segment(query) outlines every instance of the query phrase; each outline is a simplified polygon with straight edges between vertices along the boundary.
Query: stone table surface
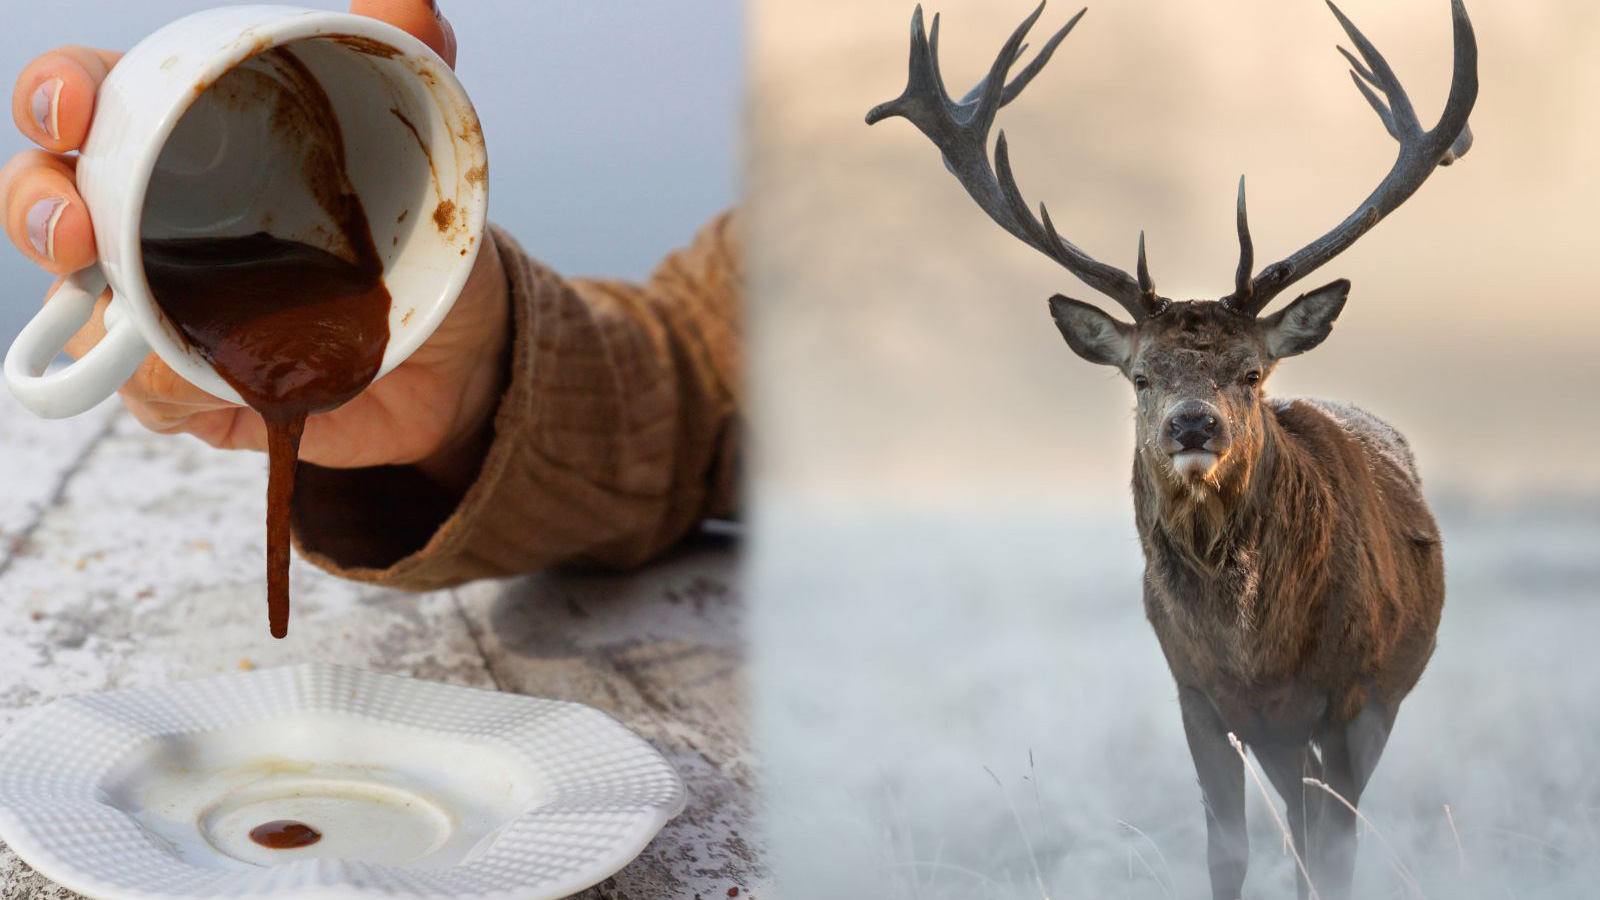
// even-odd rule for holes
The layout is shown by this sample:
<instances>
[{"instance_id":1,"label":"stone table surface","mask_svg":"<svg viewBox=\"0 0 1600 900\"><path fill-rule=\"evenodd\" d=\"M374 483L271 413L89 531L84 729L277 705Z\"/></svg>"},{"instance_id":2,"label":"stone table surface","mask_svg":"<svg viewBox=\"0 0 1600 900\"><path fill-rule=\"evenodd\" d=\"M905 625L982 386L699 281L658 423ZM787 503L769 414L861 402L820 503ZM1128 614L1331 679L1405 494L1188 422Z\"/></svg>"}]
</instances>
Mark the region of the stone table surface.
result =
<instances>
[{"instance_id":1,"label":"stone table surface","mask_svg":"<svg viewBox=\"0 0 1600 900\"><path fill-rule=\"evenodd\" d=\"M436 681L589 703L608 712L664 752L688 782L690 804L630 866L580 897L639 900L768 894L753 827L757 803L743 717L742 603L736 581L736 537L710 534L641 572L625 575L546 573L418 595L340 581L296 559L291 576L294 608L289 638L278 642L267 634L264 585L265 459L258 454L217 451L189 438L153 436L112 403L69 421L36 420L0 389L0 731L30 707L66 696L315 660ZM0 899L77 897L37 874L7 849L0 848Z\"/></svg>"}]
</instances>

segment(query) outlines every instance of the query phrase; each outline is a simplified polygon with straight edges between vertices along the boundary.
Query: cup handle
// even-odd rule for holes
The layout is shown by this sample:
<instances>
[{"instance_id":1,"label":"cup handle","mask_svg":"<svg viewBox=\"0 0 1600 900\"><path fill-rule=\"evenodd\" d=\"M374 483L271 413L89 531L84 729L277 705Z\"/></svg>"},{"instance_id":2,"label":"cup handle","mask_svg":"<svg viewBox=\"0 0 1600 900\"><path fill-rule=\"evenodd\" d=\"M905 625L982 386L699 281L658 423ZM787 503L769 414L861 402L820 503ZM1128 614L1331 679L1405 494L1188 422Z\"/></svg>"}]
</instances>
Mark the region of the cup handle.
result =
<instances>
[{"instance_id":1,"label":"cup handle","mask_svg":"<svg viewBox=\"0 0 1600 900\"><path fill-rule=\"evenodd\" d=\"M97 301L107 287L107 280L98 265L82 269L68 277L15 339L4 361L5 380L13 395L26 407L44 418L64 418L86 412L107 398L129 379L151 350L131 320L118 308L119 301L114 299L106 314L107 333L86 355L47 375L46 368L61 353L67 341L90 320Z\"/></svg>"}]
</instances>

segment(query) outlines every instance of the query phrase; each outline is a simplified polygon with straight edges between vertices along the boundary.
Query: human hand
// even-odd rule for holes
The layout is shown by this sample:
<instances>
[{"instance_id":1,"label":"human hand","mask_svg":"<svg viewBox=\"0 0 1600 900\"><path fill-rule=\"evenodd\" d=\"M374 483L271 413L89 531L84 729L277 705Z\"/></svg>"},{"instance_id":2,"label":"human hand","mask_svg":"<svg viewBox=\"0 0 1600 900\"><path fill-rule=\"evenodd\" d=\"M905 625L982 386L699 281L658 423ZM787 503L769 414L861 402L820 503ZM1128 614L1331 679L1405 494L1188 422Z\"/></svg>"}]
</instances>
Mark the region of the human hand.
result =
<instances>
[{"instance_id":1,"label":"human hand","mask_svg":"<svg viewBox=\"0 0 1600 900\"><path fill-rule=\"evenodd\" d=\"M493 241L485 241L461 295L434 334L402 364L341 408L308 420L300 458L333 468L415 463L442 483L456 487L474 468L481 438L501 391L510 327L505 274ZM121 55L117 51L65 46L45 54L25 67L15 86L12 111L18 129L42 149L22 152L0 169L0 205L8 234L21 252L48 271L62 276L95 263L94 235L88 212L74 185L75 155L91 128L97 89ZM255 411L219 400L185 381L152 353L120 391L124 404L143 425L160 433L188 433L220 448L265 450L267 431ZM383 20L419 38L454 66L457 46L452 28L428 0L352 0L351 12ZM79 357L104 336L103 315L110 298L109 291L100 301L90 322L66 345L68 354Z\"/></svg>"}]
</instances>

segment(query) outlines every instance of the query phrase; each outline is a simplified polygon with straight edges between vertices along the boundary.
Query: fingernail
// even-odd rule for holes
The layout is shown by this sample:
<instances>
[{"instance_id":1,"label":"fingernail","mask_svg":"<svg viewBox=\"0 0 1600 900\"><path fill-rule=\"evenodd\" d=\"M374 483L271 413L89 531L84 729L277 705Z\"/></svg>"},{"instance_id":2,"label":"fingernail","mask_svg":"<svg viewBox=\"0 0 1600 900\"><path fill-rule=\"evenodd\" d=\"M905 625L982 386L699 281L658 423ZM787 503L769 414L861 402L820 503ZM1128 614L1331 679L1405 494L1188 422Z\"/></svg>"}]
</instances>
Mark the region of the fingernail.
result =
<instances>
[{"instance_id":1,"label":"fingernail","mask_svg":"<svg viewBox=\"0 0 1600 900\"><path fill-rule=\"evenodd\" d=\"M47 198L38 201L29 208L25 218L27 236L31 245L40 256L48 260L54 260L54 232L62 214L68 206L68 202L61 198Z\"/></svg>"},{"instance_id":2,"label":"fingernail","mask_svg":"<svg viewBox=\"0 0 1600 900\"><path fill-rule=\"evenodd\" d=\"M55 77L42 81L30 98L30 110L35 123L53 140L59 140L59 99L64 83L62 79Z\"/></svg>"}]
</instances>

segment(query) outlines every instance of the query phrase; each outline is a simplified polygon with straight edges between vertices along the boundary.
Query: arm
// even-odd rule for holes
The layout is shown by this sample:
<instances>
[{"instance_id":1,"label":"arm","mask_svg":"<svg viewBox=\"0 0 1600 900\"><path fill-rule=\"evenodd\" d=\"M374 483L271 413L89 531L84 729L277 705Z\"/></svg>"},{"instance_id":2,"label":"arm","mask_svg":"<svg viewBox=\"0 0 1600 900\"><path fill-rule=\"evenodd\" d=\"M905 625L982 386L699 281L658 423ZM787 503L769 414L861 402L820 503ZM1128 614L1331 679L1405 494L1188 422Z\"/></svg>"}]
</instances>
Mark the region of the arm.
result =
<instances>
[{"instance_id":1,"label":"arm","mask_svg":"<svg viewBox=\"0 0 1600 900\"><path fill-rule=\"evenodd\" d=\"M334 469L302 463L293 512L297 542L304 557L339 576L405 589L424 590L565 563L626 567L642 563L679 541L705 518L730 515L736 500L740 368L737 325L741 295L734 218L727 214L703 229L691 246L667 257L645 285L586 279L564 280L525 255L508 234L494 229L493 242L504 264L512 316L512 336L499 405L484 433L453 453L467 463Z\"/></svg>"}]
</instances>

